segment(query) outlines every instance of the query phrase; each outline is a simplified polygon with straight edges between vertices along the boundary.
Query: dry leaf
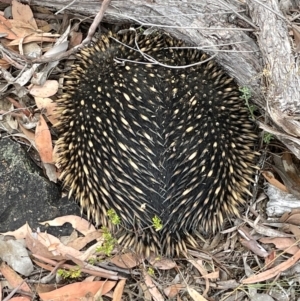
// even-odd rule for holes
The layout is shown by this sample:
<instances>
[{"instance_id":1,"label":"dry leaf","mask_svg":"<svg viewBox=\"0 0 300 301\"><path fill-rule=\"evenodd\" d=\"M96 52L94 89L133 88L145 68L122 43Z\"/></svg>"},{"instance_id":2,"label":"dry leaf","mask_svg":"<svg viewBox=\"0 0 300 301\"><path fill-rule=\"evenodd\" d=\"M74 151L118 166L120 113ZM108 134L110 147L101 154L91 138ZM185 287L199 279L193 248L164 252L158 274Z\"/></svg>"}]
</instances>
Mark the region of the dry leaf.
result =
<instances>
[{"instance_id":1,"label":"dry leaf","mask_svg":"<svg viewBox=\"0 0 300 301\"><path fill-rule=\"evenodd\" d=\"M35 35L35 27L34 29L31 25L20 20L11 20L10 19L11 29L17 36L17 38L7 44L7 45L12 46L11 43L12 43L15 45L21 44L25 37L33 35Z\"/></svg>"},{"instance_id":2,"label":"dry leaf","mask_svg":"<svg viewBox=\"0 0 300 301\"><path fill-rule=\"evenodd\" d=\"M11 40L13 40L17 38L19 37L12 31L12 26L10 22L10 20L8 20L4 17L0 15L0 31L1 33L5 33L8 35L4 38Z\"/></svg>"},{"instance_id":3,"label":"dry leaf","mask_svg":"<svg viewBox=\"0 0 300 301\"><path fill-rule=\"evenodd\" d=\"M53 149L52 145L52 141L50 131L46 122L42 115L40 115L40 118L36 128L35 135L35 141L37 149L41 158L42 162L47 163L52 163L53 159L52 158Z\"/></svg>"},{"instance_id":4,"label":"dry leaf","mask_svg":"<svg viewBox=\"0 0 300 301\"><path fill-rule=\"evenodd\" d=\"M121 279L118 283L114 291L112 301L121 301L122 299L124 289L126 281L126 279Z\"/></svg>"},{"instance_id":5,"label":"dry leaf","mask_svg":"<svg viewBox=\"0 0 300 301\"><path fill-rule=\"evenodd\" d=\"M57 107L56 103L54 103L52 99L47 97L35 97L35 101L37 106L40 110L45 110L46 112L44 113L47 118L53 125L57 123L58 122L57 117L55 113L56 107Z\"/></svg>"},{"instance_id":6,"label":"dry leaf","mask_svg":"<svg viewBox=\"0 0 300 301\"><path fill-rule=\"evenodd\" d=\"M208 300L201 295L194 289L188 286L187 289L188 292L191 297L194 301L206 301Z\"/></svg>"},{"instance_id":7,"label":"dry leaf","mask_svg":"<svg viewBox=\"0 0 300 301\"><path fill-rule=\"evenodd\" d=\"M81 32L71 32L71 36L70 40L69 47L72 48L78 45L82 42L82 38L83 36Z\"/></svg>"},{"instance_id":8,"label":"dry leaf","mask_svg":"<svg viewBox=\"0 0 300 301\"><path fill-rule=\"evenodd\" d=\"M242 281L243 284L250 284L259 282L267 280L277 276L277 275L291 267L299 260L300 256L300 249L295 255L273 268L256 275L255 275L243 280Z\"/></svg>"},{"instance_id":9,"label":"dry leaf","mask_svg":"<svg viewBox=\"0 0 300 301\"><path fill-rule=\"evenodd\" d=\"M132 253L127 253L123 254L117 255L109 261L119 267L124 268L131 269L135 267L139 264L140 264L140 259L136 254Z\"/></svg>"},{"instance_id":10,"label":"dry leaf","mask_svg":"<svg viewBox=\"0 0 300 301\"><path fill-rule=\"evenodd\" d=\"M143 272L145 283L153 299L153 300L158 301L164 301L164 298L159 291L153 282L151 277L150 277L146 271L143 271Z\"/></svg>"},{"instance_id":11,"label":"dry leaf","mask_svg":"<svg viewBox=\"0 0 300 301\"><path fill-rule=\"evenodd\" d=\"M95 227L86 220L78 216L72 215L66 215L68 216L64 216L56 218L52 220L41 222L40 224L44 225L47 224L51 226L61 226L65 224L66 223L70 223L74 229L75 229L84 235L86 235L95 231L96 231Z\"/></svg>"},{"instance_id":12,"label":"dry leaf","mask_svg":"<svg viewBox=\"0 0 300 301\"><path fill-rule=\"evenodd\" d=\"M286 254L287 253L292 255L296 253L299 249L294 238L272 238L264 237L259 240L259 241L266 244L271 243L273 243L276 247L277 249L282 250L284 250Z\"/></svg>"},{"instance_id":13,"label":"dry leaf","mask_svg":"<svg viewBox=\"0 0 300 301\"><path fill-rule=\"evenodd\" d=\"M272 173L269 171L266 171L262 172L262 174L267 181L272 185L276 187L282 191L289 193L288 192L288 191L285 185L284 185L274 177L273 173Z\"/></svg>"},{"instance_id":14,"label":"dry leaf","mask_svg":"<svg viewBox=\"0 0 300 301\"><path fill-rule=\"evenodd\" d=\"M73 248L77 250L81 250L83 248L88 244L93 241L98 239L102 237L103 235L101 231L96 230L96 231L89 233L85 236L83 237L79 237L71 241L67 244L66 245Z\"/></svg>"},{"instance_id":15,"label":"dry leaf","mask_svg":"<svg viewBox=\"0 0 300 301\"><path fill-rule=\"evenodd\" d=\"M41 36L40 34L30 34L30 36L23 37L21 38L17 38L11 42L6 45L9 46L16 46L20 44L24 44L34 42L47 42L54 43L56 42L56 38L48 37ZM28 31L23 34L29 34ZM22 31L25 31L25 29L22 29ZM15 31L15 28L12 29ZM40 96L43 97L47 97L45 96Z\"/></svg>"},{"instance_id":16,"label":"dry leaf","mask_svg":"<svg viewBox=\"0 0 300 301\"><path fill-rule=\"evenodd\" d=\"M300 209L294 209L290 212L288 212L283 215L280 219L280 222L287 223L299 226L300 224Z\"/></svg>"},{"instance_id":17,"label":"dry leaf","mask_svg":"<svg viewBox=\"0 0 300 301\"><path fill-rule=\"evenodd\" d=\"M0 67L6 69L8 69L11 65L9 62L2 58L0 60Z\"/></svg>"},{"instance_id":18,"label":"dry leaf","mask_svg":"<svg viewBox=\"0 0 300 301\"><path fill-rule=\"evenodd\" d=\"M25 5L15 0L13 0L12 3L12 15L14 20L19 20L29 24L35 29L38 29L37 25L35 20L31 9L29 5Z\"/></svg>"},{"instance_id":19,"label":"dry leaf","mask_svg":"<svg viewBox=\"0 0 300 301\"><path fill-rule=\"evenodd\" d=\"M7 236L12 236L16 238L17 239L24 239L28 236L27 235L32 233L32 231L29 225L26 222L26 224L14 231L4 232L6 233L0 233L1 234Z\"/></svg>"},{"instance_id":20,"label":"dry leaf","mask_svg":"<svg viewBox=\"0 0 300 301\"><path fill-rule=\"evenodd\" d=\"M213 272L207 274L202 276L203 278L208 279L215 280L220 278L220 274L218 269L217 271Z\"/></svg>"},{"instance_id":21,"label":"dry leaf","mask_svg":"<svg viewBox=\"0 0 300 301\"><path fill-rule=\"evenodd\" d=\"M185 289L186 288L185 285L181 284L175 284L173 285L172 285L164 289L164 294L165 292L166 296L171 299L176 297L180 291Z\"/></svg>"},{"instance_id":22,"label":"dry leaf","mask_svg":"<svg viewBox=\"0 0 300 301\"><path fill-rule=\"evenodd\" d=\"M70 284L58 289L45 293L39 293L40 298L44 301L54 300L73 301L77 301L89 295L93 297L100 289L103 295L107 293L115 286L116 282L114 281L96 281L94 282L81 282Z\"/></svg>"},{"instance_id":23,"label":"dry leaf","mask_svg":"<svg viewBox=\"0 0 300 301\"><path fill-rule=\"evenodd\" d=\"M44 84L43 86L33 85L30 86L29 89L30 94L36 97L48 97L52 96L57 93L59 85L57 80L47 80Z\"/></svg>"},{"instance_id":24,"label":"dry leaf","mask_svg":"<svg viewBox=\"0 0 300 301\"><path fill-rule=\"evenodd\" d=\"M156 268L163 270L169 270L176 267L176 262L170 259L158 257L152 254L149 259L149 262Z\"/></svg>"},{"instance_id":25,"label":"dry leaf","mask_svg":"<svg viewBox=\"0 0 300 301\"><path fill-rule=\"evenodd\" d=\"M16 272L3 262L0 265L0 271L5 278L13 288L19 287L19 289L29 293L31 294L32 292L30 288ZM27 297L27 300L30 300L30 297Z\"/></svg>"},{"instance_id":26,"label":"dry leaf","mask_svg":"<svg viewBox=\"0 0 300 301\"><path fill-rule=\"evenodd\" d=\"M49 264L47 264L40 262L36 260L33 260L34 263L40 267L45 270L47 270L51 272L55 269L55 267ZM52 290L55 289L54 287Z\"/></svg>"}]
</instances>

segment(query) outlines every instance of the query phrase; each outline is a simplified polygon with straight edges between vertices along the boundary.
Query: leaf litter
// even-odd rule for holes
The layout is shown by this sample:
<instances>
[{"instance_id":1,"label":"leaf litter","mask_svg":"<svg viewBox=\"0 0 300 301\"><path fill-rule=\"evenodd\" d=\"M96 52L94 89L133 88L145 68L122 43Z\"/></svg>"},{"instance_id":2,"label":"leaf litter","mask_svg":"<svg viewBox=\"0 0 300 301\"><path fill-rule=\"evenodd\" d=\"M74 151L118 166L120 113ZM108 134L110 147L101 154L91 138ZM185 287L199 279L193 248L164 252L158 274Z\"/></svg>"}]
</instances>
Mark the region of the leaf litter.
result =
<instances>
[{"instance_id":1,"label":"leaf litter","mask_svg":"<svg viewBox=\"0 0 300 301\"><path fill-rule=\"evenodd\" d=\"M106 256L101 250L105 242L103 230L96 229L87 221L79 217L66 216L42 223L56 228L70 222L75 230L69 237L57 238L46 232L34 231L27 224L14 231L2 233L0 244L0 271L3 277L1 284L1 293L12 300L35 300L37 295L41 300L95 300L103 297L107 300L139 300L164 300L168 298L176 300L241 300L251 296L250 300L268 299L278 295L278 287L290 296L292 290L300 295L297 285L300 272L284 277L288 270L300 271L299 231L299 210L291 209L286 213L266 219L260 205L266 200L266 195L262 192L256 202L247 208L246 214L231 227L212 238L204 239L197 250L189 250L190 258L169 259L151 254L151 258L144 258L128 250L122 252L116 245L110 256ZM16 140L31 146L38 152L46 171L45 176L56 182L60 174L55 164L56 156L51 128L57 121L54 115L55 109L53 99L57 97L61 86L59 77L54 74L62 71L58 68L60 61L58 57L69 49L78 47L82 42L84 34L78 25L71 28L70 25L60 28L61 36L53 29L58 27L50 21L37 19L30 6L13 0L11 6L11 17L7 18L0 14L1 51L0 67L2 68L3 80L0 84L0 89L4 96L0 101L0 128ZM262 172L267 185L281 191L279 201L284 202L286 193L299 197L299 169L287 153L278 159L274 159L275 164ZM50 16L54 13L46 8L36 6L36 11ZM299 40L298 27L293 27L294 37L298 48ZM28 106L22 99L26 96L32 100L32 105ZM38 281L33 281L35 272L38 271ZM254 283L259 285L259 289L253 288ZM64 15L71 22L71 16ZM12 258L7 258L8 252Z\"/></svg>"}]
</instances>

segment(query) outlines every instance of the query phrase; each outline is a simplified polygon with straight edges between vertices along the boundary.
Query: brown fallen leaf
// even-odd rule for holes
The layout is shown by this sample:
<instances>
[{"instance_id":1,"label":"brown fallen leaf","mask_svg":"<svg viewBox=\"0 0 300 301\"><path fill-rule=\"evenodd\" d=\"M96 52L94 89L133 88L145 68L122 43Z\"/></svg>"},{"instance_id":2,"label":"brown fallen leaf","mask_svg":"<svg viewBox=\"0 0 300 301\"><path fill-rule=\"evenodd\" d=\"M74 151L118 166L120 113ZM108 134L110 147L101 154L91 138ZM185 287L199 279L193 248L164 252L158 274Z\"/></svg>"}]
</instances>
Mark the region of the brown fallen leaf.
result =
<instances>
[{"instance_id":1,"label":"brown fallen leaf","mask_svg":"<svg viewBox=\"0 0 300 301\"><path fill-rule=\"evenodd\" d=\"M30 85L28 88L31 95L37 97L49 97L54 95L57 93L59 85L57 80L47 80L44 84L43 86L34 85Z\"/></svg>"},{"instance_id":2,"label":"brown fallen leaf","mask_svg":"<svg viewBox=\"0 0 300 301\"><path fill-rule=\"evenodd\" d=\"M33 42L47 42L54 43L58 40L54 37L46 37L42 36L39 34L32 34L29 36L24 37L26 38L17 38L14 40L8 43L7 46L16 46L20 44L25 44ZM47 96L43 96L41 97L45 97Z\"/></svg>"},{"instance_id":3,"label":"brown fallen leaf","mask_svg":"<svg viewBox=\"0 0 300 301\"><path fill-rule=\"evenodd\" d=\"M283 237L276 238L272 238L264 237L260 239L259 240L259 241L266 244L271 243L275 245L277 249L282 250L284 250L284 252L292 255L296 253L299 249L299 247L298 247L295 239L293 238L281 238Z\"/></svg>"},{"instance_id":4,"label":"brown fallen leaf","mask_svg":"<svg viewBox=\"0 0 300 301\"><path fill-rule=\"evenodd\" d=\"M12 15L14 20L18 20L31 25L33 29L38 29L37 25L35 20L31 9L29 5L25 5L15 0L12 0Z\"/></svg>"},{"instance_id":5,"label":"brown fallen leaf","mask_svg":"<svg viewBox=\"0 0 300 301\"><path fill-rule=\"evenodd\" d=\"M96 231L89 233L85 236L83 237L79 237L70 242L66 244L67 246L73 248L77 250L81 250L82 249L88 244L91 242L100 238L104 235L103 234L101 231L96 230Z\"/></svg>"},{"instance_id":6,"label":"brown fallen leaf","mask_svg":"<svg viewBox=\"0 0 300 301\"><path fill-rule=\"evenodd\" d=\"M300 250L284 262L271 269L265 271L256 275L250 277L241 281L243 285L244 284L250 284L259 282L267 280L277 276L277 275L291 267L300 259Z\"/></svg>"},{"instance_id":7,"label":"brown fallen leaf","mask_svg":"<svg viewBox=\"0 0 300 301\"><path fill-rule=\"evenodd\" d=\"M58 121L55 111L57 106L53 101L51 98L45 97L35 97L35 102L38 108L41 110L45 111L45 113L44 113L47 118L53 125L57 123Z\"/></svg>"},{"instance_id":8,"label":"brown fallen leaf","mask_svg":"<svg viewBox=\"0 0 300 301\"><path fill-rule=\"evenodd\" d=\"M284 185L279 181L275 178L274 174L269 171L263 171L262 174L267 181L272 185L285 192L288 193L288 191L285 185Z\"/></svg>"},{"instance_id":9,"label":"brown fallen leaf","mask_svg":"<svg viewBox=\"0 0 300 301\"><path fill-rule=\"evenodd\" d=\"M175 284L173 285L172 285L164 289L164 294L165 292L166 296L171 299L176 297L181 290L185 290L186 288L186 286L182 284Z\"/></svg>"},{"instance_id":10,"label":"brown fallen leaf","mask_svg":"<svg viewBox=\"0 0 300 301\"><path fill-rule=\"evenodd\" d=\"M121 301L122 299L123 294L126 281L126 279L121 279L118 283L113 293L113 296L112 301Z\"/></svg>"},{"instance_id":11,"label":"brown fallen leaf","mask_svg":"<svg viewBox=\"0 0 300 301\"><path fill-rule=\"evenodd\" d=\"M0 67L6 69L8 69L11 65L8 61L2 58L0 60Z\"/></svg>"},{"instance_id":12,"label":"brown fallen leaf","mask_svg":"<svg viewBox=\"0 0 300 301\"><path fill-rule=\"evenodd\" d=\"M115 286L116 282L114 281L96 281L92 282L79 282L67 285L63 287L49 292L43 293L39 293L39 297L44 301L54 300L73 301L77 301L89 295L93 296L101 289L103 295L107 293Z\"/></svg>"},{"instance_id":13,"label":"brown fallen leaf","mask_svg":"<svg viewBox=\"0 0 300 301\"><path fill-rule=\"evenodd\" d=\"M17 239L25 239L27 235L32 233L32 231L29 225L27 223L25 224L16 230L14 231L9 231L4 233L0 233L1 234L7 236L12 236L16 238Z\"/></svg>"},{"instance_id":14,"label":"brown fallen leaf","mask_svg":"<svg viewBox=\"0 0 300 301\"><path fill-rule=\"evenodd\" d=\"M147 288L151 295L153 299L153 300L158 301L164 301L164 298L157 288L153 282L151 277L149 275L145 270L143 270L143 274L145 283Z\"/></svg>"},{"instance_id":15,"label":"brown fallen leaf","mask_svg":"<svg viewBox=\"0 0 300 301\"><path fill-rule=\"evenodd\" d=\"M280 222L291 224L299 226L300 224L300 209L294 209L290 212L286 212L280 219Z\"/></svg>"},{"instance_id":16,"label":"brown fallen leaf","mask_svg":"<svg viewBox=\"0 0 300 301\"><path fill-rule=\"evenodd\" d=\"M3 16L0 15L0 32L3 33L7 34L6 39L13 40L17 38L18 37L12 30L12 26L10 22L10 20L8 20Z\"/></svg>"},{"instance_id":17,"label":"brown fallen leaf","mask_svg":"<svg viewBox=\"0 0 300 301\"><path fill-rule=\"evenodd\" d=\"M65 215L67 216L62 216L54 219L52 220L42 222L39 224L45 225L47 224L51 226L61 226L65 224L66 223L70 223L74 229L75 229L84 235L86 235L89 233L96 231L96 228L88 221L78 216L72 215Z\"/></svg>"},{"instance_id":18,"label":"brown fallen leaf","mask_svg":"<svg viewBox=\"0 0 300 301\"><path fill-rule=\"evenodd\" d=\"M202 276L204 276L208 274L208 272L203 265L203 261L199 259L200 260L189 260L190 264L191 262L193 266L196 267L196 268ZM205 291L204 289L203 294L205 297L209 290L209 282L208 278L204 278L205 282Z\"/></svg>"},{"instance_id":19,"label":"brown fallen leaf","mask_svg":"<svg viewBox=\"0 0 300 301\"><path fill-rule=\"evenodd\" d=\"M153 254L152 253L149 259L149 263L150 262L152 266L158 269L165 270L169 270L176 267L176 262L170 259L162 257L158 257Z\"/></svg>"},{"instance_id":20,"label":"brown fallen leaf","mask_svg":"<svg viewBox=\"0 0 300 301\"><path fill-rule=\"evenodd\" d=\"M188 286L187 285L187 290L189 294L194 301L206 301L208 300L201 295L194 289Z\"/></svg>"},{"instance_id":21,"label":"brown fallen leaf","mask_svg":"<svg viewBox=\"0 0 300 301\"><path fill-rule=\"evenodd\" d=\"M18 45L24 38L35 34L36 29L34 28L29 24L20 20L10 20L11 28L11 29L17 36L17 38L7 44L7 45L12 46L11 43Z\"/></svg>"},{"instance_id":22,"label":"brown fallen leaf","mask_svg":"<svg viewBox=\"0 0 300 301\"><path fill-rule=\"evenodd\" d=\"M19 287L19 289L29 293L31 294L32 292L30 288L26 282L11 268L6 264L3 261L0 265L0 271L5 278L9 283L12 288L16 288ZM26 301L30 300L30 297L25 297L27 296L23 297L26 298Z\"/></svg>"},{"instance_id":23,"label":"brown fallen leaf","mask_svg":"<svg viewBox=\"0 0 300 301\"><path fill-rule=\"evenodd\" d=\"M114 264L119 267L127 269L131 269L135 267L139 264L140 264L141 259L135 254L131 252L128 252L130 253L119 254L110 259L110 262Z\"/></svg>"},{"instance_id":24,"label":"brown fallen leaf","mask_svg":"<svg viewBox=\"0 0 300 301\"><path fill-rule=\"evenodd\" d=\"M34 285L37 292L40 293L44 293L55 290L56 289L59 287L57 283L50 284L46 284L38 283Z\"/></svg>"},{"instance_id":25,"label":"brown fallen leaf","mask_svg":"<svg viewBox=\"0 0 300 301\"><path fill-rule=\"evenodd\" d=\"M41 159L43 163L52 163L53 159L52 158L53 149L51 136L50 131L46 122L43 116L41 115L35 131L35 143Z\"/></svg>"}]
</instances>

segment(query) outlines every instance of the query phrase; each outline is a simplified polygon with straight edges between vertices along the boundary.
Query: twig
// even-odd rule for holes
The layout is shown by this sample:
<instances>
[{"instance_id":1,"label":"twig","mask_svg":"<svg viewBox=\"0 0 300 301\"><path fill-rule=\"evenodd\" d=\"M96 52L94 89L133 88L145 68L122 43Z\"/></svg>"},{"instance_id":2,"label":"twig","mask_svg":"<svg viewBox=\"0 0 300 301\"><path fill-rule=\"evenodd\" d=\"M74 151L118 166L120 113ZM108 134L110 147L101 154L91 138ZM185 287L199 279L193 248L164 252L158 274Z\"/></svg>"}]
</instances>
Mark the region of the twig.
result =
<instances>
[{"instance_id":1,"label":"twig","mask_svg":"<svg viewBox=\"0 0 300 301\"><path fill-rule=\"evenodd\" d=\"M100 22L102 21L104 14L108 7L111 1L112 0L104 0L99 11L89 29L87 37L83 40L82 44L84 45L88 44L91 40Z\"/></svg>"}]
</instances>

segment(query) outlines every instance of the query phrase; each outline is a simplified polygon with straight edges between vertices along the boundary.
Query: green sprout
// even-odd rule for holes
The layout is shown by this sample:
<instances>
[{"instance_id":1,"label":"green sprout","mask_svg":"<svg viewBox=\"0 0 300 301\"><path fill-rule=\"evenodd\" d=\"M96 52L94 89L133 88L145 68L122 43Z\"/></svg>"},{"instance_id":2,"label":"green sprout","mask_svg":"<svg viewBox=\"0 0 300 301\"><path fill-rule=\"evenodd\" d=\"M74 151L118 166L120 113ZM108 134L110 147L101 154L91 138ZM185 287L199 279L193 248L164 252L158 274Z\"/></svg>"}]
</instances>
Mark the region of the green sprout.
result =
<instances>
[{"instance_id":1,"label":"green sprout","mask_svg":"<svg viewBox=\"0 0 300 301\"><path fill-rule=\"evenodd\" d=\"M155 274L155 272L153 268L149 267L147 272L149 275L149 276L153 277Z\"/></svg>"},{"instance_id":2,"label":"green sprout","mask_svg":"<svg viewBox=\"0 0 300 301\"><path fill-rule=\"evenodd\" d=\"M114 225L119 225L121 221L120 217L117 214L114 209L109 209L107 212L107 214L109 218L109 219L112 223Z\"/></svg>"},{"instance_id":3,"label":"green sprout","mask_svg":"<svg viewBox=\"0 0 300 301\"><path fill-rule=\"evenodd\" d=\"M58 275L65 279L75 279L80 277L81 275L81 271L79 267L76 268L68 270L62 269L58 269L57 274L58 272Z\"/></svg>"},{"instance_id":4,"label":"green sprout","mask_svg":"<svg viewBox=\"0 0 300 301\"><path fill-rule=\"evenodd\" d=\"M153 225L156 231L160 231L162 229L163 225L161 219L155 215L152 219Z\"/></svg>"},{"instance_id":5,"label":"green sprout","mask_svg":"<svg viewBox=\"0 0 300 301\"><path fill-rule=\"evenodd\" d=\"M264 143L268 144L270 143L273 138L274 140L274 135L268 132L264 132L264 134L263 139Z\"/></svg>"},{"instance_id":6,"label":"green sprout","mask_svg":"<svg viewBox=\"0 0 300 301\"><path fill-rule=\"evenodd\" d=\"M255 110L257 109L255 105L250 105L249 100L251 97L251 92L249 88L247 87L241 87L240 86L239 91L243 94L239 97L244 100L249 111L251 116L252 120L255 120L254 113Z\"/></svg>"},{"instance_id":7,"label":"green sprout","mask_svg":"<svg viewBox=\"0 0 300 301\"><path fill-rule=\"evenodd\" d=\"M100 245L96 250L97 252L101 252L108 256L110 256L112 251L113 251L114 247L117 242L117 240L116 239L112 237L112 235L108 229L107 227L102 227L101 229L103 232L103 237L104 241L101 247Z\"/></svg>"}]
</instances>

